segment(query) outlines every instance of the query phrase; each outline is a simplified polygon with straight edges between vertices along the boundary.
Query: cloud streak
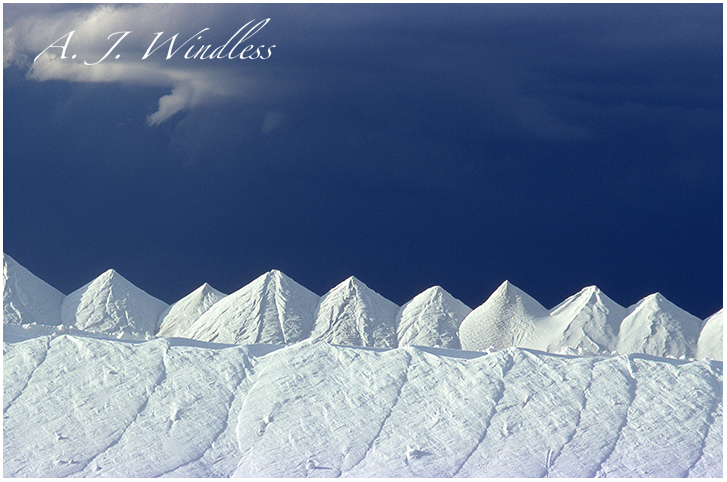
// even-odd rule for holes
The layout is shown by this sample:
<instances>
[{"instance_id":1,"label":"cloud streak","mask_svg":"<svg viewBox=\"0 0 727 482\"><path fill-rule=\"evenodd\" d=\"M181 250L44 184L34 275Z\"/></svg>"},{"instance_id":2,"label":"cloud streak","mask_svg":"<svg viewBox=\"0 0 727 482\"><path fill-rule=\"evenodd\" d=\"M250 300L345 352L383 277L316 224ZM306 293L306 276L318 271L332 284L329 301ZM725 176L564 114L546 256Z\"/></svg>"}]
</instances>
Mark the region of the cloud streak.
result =
<instances>
[{"instance_id":1,"label":"cloud streak","mask_svg":"<svg viewBox=\"0 0 727 482\"><path fill-rule=\"evenodd\" d=\"M225 9L175 5L101 6L90 10L42 12L32 8L24 17L21 12L15 15L13 24L4 28L4 67L16 66L27 70L27 78L37 81L62 80L73 82L118 82L143 86L166 87L172 91L159 99L158 109L147 117L148 125L158 125L184 110L215 101L237 102L241 104L259 102L266 99L259 87L261 83L260 75L252 74L253 68L244 73L230 65L233 61L226 58L212 60L184 59L185 53L191 57L205 45L221 46L226 32L201 32L196 26L225 24ZM258 21L251 24L257 30L241 32L224 54L241 38L247 37L237 53L252 42L264 25ZM102 61L116 41L120 41L116 49ZM123 38L120 32L132 32Z\"/></svg>"},{"instance_id":2,"label":"cloud streak","mask_svg":"<svg viewBox=\"0 0 727 482\"><path fill-rule=\"evenodd\" d=\"M177 114L221 102L251 110L263 119L260 132L267 133L286 124L275 119L303 118L322 103L351 110L351 98L360 98L364 116L379 109L374 128L407 126L410 131L451 109L461 111L462 125L446 129L452 136L476 126L487 139L508 138L513 135L539 139L582 142L600 137L583 113L597 120L600 101L587 92L646 103L664 79L658 68L674 60L690 68L679 71L702 72L700 62L721 38L719 22L705 23L704 9L669 6L642 8L637 6L411 5L235 5L153 4L72 8L6 6L4 66L20 66L35 81L112 82L168 88L146 120L150 126L160 125ZM271 22L249 39L253 47L278 45L270 60L183 59L204 45L221 46L244 25L271 17ZM132 31L122 42L121 56L91 66L58 58L59 48L43 55L33 64L36 55L73 29L71 46L78 59L98 60L106 53L117 37L107 38L115 32ZM177 33L174 49L191 40L168 61L169 43L142 60L159 31L158 45ZM435 107L418 105L416 99L430 96L434 90L443 101ZM677 102L682 78L666 93ZM396 125L388 126L387 119L397 119Z\"/></svg>"}]
</instances>

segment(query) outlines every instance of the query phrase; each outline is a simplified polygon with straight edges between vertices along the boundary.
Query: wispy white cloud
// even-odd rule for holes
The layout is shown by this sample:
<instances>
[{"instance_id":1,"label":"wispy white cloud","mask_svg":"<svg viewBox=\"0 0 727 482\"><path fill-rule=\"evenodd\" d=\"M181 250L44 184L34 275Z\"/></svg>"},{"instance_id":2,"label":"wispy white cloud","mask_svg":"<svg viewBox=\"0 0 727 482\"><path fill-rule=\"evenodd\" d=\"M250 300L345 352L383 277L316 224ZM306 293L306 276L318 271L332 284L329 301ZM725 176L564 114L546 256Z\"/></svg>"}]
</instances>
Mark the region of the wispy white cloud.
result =
<instances>
[{"instance_id":1,"label":"wispy white cloud","mask_svg":"<svg viewBox=\"0 0 727 482\"><path fill-rule=\"evenodd\" d=\"M207 105L242 105L260 119L261 126L253 130L264 134L310 116L311 111L325 111L334 128L347 121L378 130L412 133L453 111L460 115L441 130L447 138L476 129L479 137L491 139L521 137L570 141L592 140L599 135L584 119L597 119L602 103L589 101L595 91L618 99L651 97L655 89L663 89L678 102L686 84L690 93L700 87L709 101L712 90L690 80L700 74L699 63L721 40L718 22L705 23L703 8L610 6L440 5L363 5L136 4L62 7L46 5L5 5L4 66L17 65L26 70L29 78L37 81L114 82L168 88L146 120L149 125L159 125L176 114ZM221 46L242 26L268 18L272 21L251 38L252 45L278 44L271 60L249 61L183 59L188 50L193 55L202 44ZM60 48L52 48L33 62L38 54L72 30L68 53L77 59L60 59ZM679 78L665 79L657 70L667 59L696 67L670 71ZM125 31L132 31L117 48L121 56L91 65L103 56ZM160 31L157 46L176 35L174 48L185 45L168 61L169 42L151 53L150 46ZM376 111L376 122L367 124L361 119ZM356 115L350 112L355 105L365 106ZM442 100L423 104L422 98Z\"/></svg>"},{"instance_id":2,"label":"wispy white cloud","mask_svg":"<svg viewBox=\"0 0 727 482\"><path fill-rule=\"evenodd\" d=\"M32 8L25 12L14 12L10 25L4 26L4 67L18 66L26 70L28 78L36 81L63 80L74 82L113 82L169 88L171 93L160 98L158 109L147 118L148 125L158 125L179 112L211 101L224 100L243 103L258 102L265 99L260 77L235 67L229 59L202 60L194 59L185 60L184 55L193 47L190 57L203 45L221 46L236 30L255 19L256 7L243 9L239 27L229 32L215 31L211 27L232 25L224 7L184 5L106 5L90 9L65 11ZM260 35L260 28L241 45L260 45L253 36ZM123 40L105 60L98 62L123 35ZM194 35L205 28L210 29L199 36ZM270 92L273 82L269 80L266 90ZM167 59L169 52L175 52L171 59ZM261 19L257 19L250 26L257 25ZM163 43L174 36L174 42ZM117 32L131 32L128 36Z\"/></svg>"}]
</instances>

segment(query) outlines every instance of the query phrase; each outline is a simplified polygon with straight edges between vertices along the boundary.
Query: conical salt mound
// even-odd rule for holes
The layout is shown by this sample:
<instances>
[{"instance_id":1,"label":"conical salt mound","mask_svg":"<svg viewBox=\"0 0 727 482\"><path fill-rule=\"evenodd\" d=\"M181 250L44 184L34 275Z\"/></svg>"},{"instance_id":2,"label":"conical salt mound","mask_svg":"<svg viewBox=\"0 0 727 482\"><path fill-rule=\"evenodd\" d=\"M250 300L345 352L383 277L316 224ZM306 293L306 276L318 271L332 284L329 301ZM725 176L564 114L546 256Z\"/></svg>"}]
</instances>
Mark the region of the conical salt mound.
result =
<instances>
[{"instance_id":1,"label":"conical salt mound","mask_svg":"<svg viewBox=\"0 0 727 482\"><path fill-rule=\"evenodd\" d=\"M160 315L158 336L191 338L189 331L193 323L213 305L218 301L226 296L206 283L188 295L170 306Z\"/></svg>"},{"instance_id":2,"label":"conical salt mound","mask_svg":"<svg viewBox=\"0 0 727 482\"><path fill-rule=\"evenodd\" d=\"M538 348L538 330L539 320L549 315L547 310L534 299L524 292L505 280L487 300L468 315L461 324L459 332L462 349L476 351L491 349L499 350L511 347Z\"/></svg>"},{"instance_id":3,"label":"conical salt mound","mask_svg":"<svg viewBox=\"0 0 727 482\"><path fill-rule=\"evenodd\" d=\"M307 338L312 328L315 309L318 303L319 297L277 270L272 270L216 303L193 323L189 331L189 338L204 341L235 344L253 344L257 343L278 344L290 344Z\"/></svg>"},{"instance_id":4,"label":"conical salt mound","mask_svg":"<svg viewBox=\"0 0 727 482\"><path fill-rule=\"evenodd\" d=\"M7 254L3 254L3 324L28 324L33 323L45 325L61 325L61 308L64 297L62 293L31 273Z\"/></svg>"},{"instance_id":5,"label":"conical salt mound","mask_svg":"<svg viewBox=\"0 0 727 482\"><path fill-rule=\"evenodd\" d=\"M696 354L696 359L703 359L707 358L719 361L723 361L723 309L706 319L700 333Z\"/></svg>"},{"instance_id":6,"label":"conical salt mound","mask_svg":"<svg viewBox=\"0 0 727 482\"><path fill-rule=\"evenodd\" d=\"M167 308L167 304L153 297L135 286L113 270L108 270L90 283L68 295L63 302L61 312L62 321L66 325L71 325L80 330L110 334L119 333L153 335L156 331L160 314Z\"/></svg>"},{"instance_id":7,"label":"conical salt mound","mask_svg":"<svg viewBox=\"0 0 727 482\"><path fill-rule=\"evenodd\" d=\"M640 353L663 357L680 358L693 358L696 352L697 342L701 326L701 320L676 306L657 292L645 298L627 310L628 314L621 323L616 351L621 354Z\"/></svg>"},{"instance_id":8,"label":"conical salt mound","mask_svg":"<svg viewBox=\"0 0 727 482\"><path fill-rule=\"evenodd\" d=\"M621 322L626 315L626 309L622 307L610 299L595 286L585 288L560 304L553 309L544 324L544 330L549 338L546 351L553 353L597 354L613 352L616 348L619 329Z\"/></svg>"},{"instance_id":9,"label":"conical salt mound","mask_svg":"<svg viewBox=\"0 0 727 482\"><path fill-rule=\"evenodd\" d=\"M463 320L472 310L441 287L435 286L423 292L401 307L396 317L396 322L398 341L398 346L413 345L460 349L460 344L458 333L459 327Z\"/></svg>"},{"instance_id":10,"label":"conical salt mound","mask_svg":"<svg viewBox=\"0 0 727 482\"><path fill-rule=\"evenodd\" d=\"M350 277L335 287L322 297L316 313L315 325L311 337L323 340L332 344L339 345L394 348L397 344L396 332L394 323L399 307L393 303L372 290L354 277Z\"/></svg>"}]
</instances>

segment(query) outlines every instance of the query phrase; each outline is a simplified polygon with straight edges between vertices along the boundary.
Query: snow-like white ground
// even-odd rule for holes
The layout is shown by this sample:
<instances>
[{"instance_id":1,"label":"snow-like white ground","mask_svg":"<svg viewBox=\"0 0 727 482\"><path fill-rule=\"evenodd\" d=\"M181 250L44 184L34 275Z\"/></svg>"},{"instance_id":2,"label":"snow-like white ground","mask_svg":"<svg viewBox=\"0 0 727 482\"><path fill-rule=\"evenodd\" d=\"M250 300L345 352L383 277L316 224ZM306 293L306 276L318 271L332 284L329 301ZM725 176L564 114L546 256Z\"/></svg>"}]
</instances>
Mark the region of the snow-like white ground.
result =
<instances>
[{"instance_id":1,"label":"snow-like white ground","mask_svg":"<svg viewBox=\"0 0 727 482\"><path fill-rule=\"evenodd\" d=\"M512 348L488 354L411 346L389 350L334 346L313 338L285 347L271 345L227 346L176 338L159 338L144 342L96 339L84 335L41 336L3 345L4 432L3 471L5 477L118 476L134 477L301 476L539 477L544 476L586 477L597 476L722 477L722 363L708 360L685 361L641 355L577 357Z\"/></svg>"},{"instance_id":2,"label":"snow-like white ground","mask_svg":"<svg viewBox=\"0 0 727 482\"><path fill-rule=\"evenodd\" d=\"M722 310L703 323L656 293L625 309L594 287L588 287L549 311L507 281L474 312L440 287L431 288L400 308L352 276L320 298L274 269L227 297L206 284L170 307L144 292L112 270L65 297L5 255L4 260L3 388L4 392L3 465L4 476L124 476L128 477L299 476L389 477L606 476L718 477L722 475L722 366L722 317ZM613 355L613 350L643 354ZM567 356L547 352L596 355Z\"/></svg>"}]
</instances>

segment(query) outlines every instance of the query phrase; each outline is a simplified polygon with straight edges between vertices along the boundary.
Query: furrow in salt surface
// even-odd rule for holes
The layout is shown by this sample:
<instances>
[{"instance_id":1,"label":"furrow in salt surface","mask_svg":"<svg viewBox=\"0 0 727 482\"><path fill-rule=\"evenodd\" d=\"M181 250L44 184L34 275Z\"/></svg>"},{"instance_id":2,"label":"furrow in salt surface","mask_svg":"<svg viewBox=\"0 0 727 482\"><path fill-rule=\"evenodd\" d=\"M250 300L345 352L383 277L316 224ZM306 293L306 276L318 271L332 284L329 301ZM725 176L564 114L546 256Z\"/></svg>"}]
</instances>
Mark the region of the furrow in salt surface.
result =
<instances>
[{"instance_id":1,"label":"furrow in salt surface","mask_svg":"<svg viewBox=\"0 0 727 482\"><path fill-rule=\"evenodd\" d=\"M266 357L257 372L257 382L250 390L241 411L238 426L238 437L243 455L234 476L277 477L294 477L336 475L356 465L364 456L395 403L405 379L409 355L401 350L380 351L332 346L324 342L308 340L280 350Z\"/></svg>"},{"instance_id":2,"label":"furrow in salt surface","mask_svg":"<svg viewBox=\"0 0 727 482\"><path fill-rule=\"evenodd\" d=\"M83 475L126 477L156 477L171 471L183 465L200 459L225 428L234 391L246 374L246 367L250 366L245 348L237 347L218 350L184 346L171 346L166 356L166 377L153 393L138 418L123 435L120 441L100 456L87 469Z\"/></svg>"},{"instance_id":3,"label":"furrow in salt surface","mask_svg":"<svg viewBox=\"0 0 727 482\"><path fill-rule=\"evenodd\" d=\"M689 477L696 477L700 478L709 477L723 477L723 401L721 397L712 416L712 422L704 442L701 455L697 461L689 471Z\"/></svg>"},{"instance_id":4,"label":"furrow in salt surface","mask_svg":"<svg viewBox=\"0 0 727 482\"><path fill-rule=\"evenodd\" d=\"M10 406L24 391L37 367L41 365L46 358L50 337L45 336L28 340L24 342L11 344L3 343L3 414Z\"/></svg>"},{"instance_id":5,"label":"furrow in salt surface","mask_svg":"<svg viewBox=\"0 0 727 482\"><path fill-rule=\"evenodd\" d=\"M505 390L490 424L485 437L457 474L462 477L541 477L547 475L549 462L553 455L559 453L566 442L572 438L580 416L581 408L585 402L583 393L591 378L591 361L586 358L571 358L532 353L525 350L513 350L514 367L507 372L504 381Z\"/></svg>"},{"instance_id":6,"label":"furrow in salt surface","mask_svg":"<svg viewBox=\"0 0 727 482\"><path fill-rule=\"evenodd\" d=\"M482 442L487 437L487 433L491 426L492 418L497 411L500 403L503 399L505 387L504 386L504 379L508 372L514 365L513 350L499 352L504 354L504 364L496 371L497 375L497 392L492 398L493 408L489 415L487 422L477 439L476 443L469 447L464 457L460 459L454 471L452 477L457 477L459 473L475 452Z\"/></svg>"},{"instance_id":7,"label":"furrow in salt surface","mask_svg":"<svg viewBox=\"0 0 727 482\"><path fill-rule=\"evenodd\" d=\"M162 356L167 346L166 341L158 340L138 345L88 338L79 338L65 335L51 340L45 361L36 370L22 397L23 402L10 405L4 421L4 450L3 471L5 477L64 477L80 470L98 454L117 441L126 428L138 414L163 371Z\"/></svg>"},{"instance_id":8,"label":"furrow in salt surface","mask_svg":"<svg viewBox=\"0 0 727 482\"><path fill-rule=\"evenodd\" d=\"M582 403L575 422L575 426L567 439L562 445L554 450L550 448L546 459L546 477L550 477L550 476L558 473L558 470L553 470L558 462L560 456L566 448L569 448L577 434L582 433L581 428L582 417L587 403L587 397L593 381L593 363L595 362L595 358L590 357L583 360L589 365L590 373L590 379L583 390L583 397L581 400Z\"/></svg>"},{"instance_id":9,"label":"furrow in salt surface","mask_svg":"<svg viewBox=\"0 0 727 482\"><path fill-rule=\"evenodd\" d=\"M248 374L236 388L231 402L228 409L228 414L225 426L218 436L200 458L180 466L173 470L160 475L160 477L211 478L228 478L232 476L242 455L240 451L237 436L237 422L242 406L247 395L254 382L254 378Z\"/></svg>"},{"instance_id":10,"label":"furrow in salt surface","mask_svg":"<svg viewBox=\"0 0 727 482\"><path fill-rule=\"evenodd\" d=\"M630 355L637 383L635 398L628 411L627 424L622 430L613 452L603 465L598 475L613 477L684 477L701 456L703 443L712 418L710 414L721 399L721 376L712 371L709 362L701 361L688 363L645 355Z\"/></svg>"},{"instance_id":11,"label":"furrow in salt surface","mask_svg":"<svg viewBox=\"0 0 727 482\"><path fill-rule=\"evenodd\" d=\"M584 389L585 405L575 432L572 438L562 449L558 457L553 461L548 473L549 477L594 477L601 464L612 452L621 429L626 423L627 411L632 399L633 382L625 365L625 357L618 357L599 361L595 360L592 369L592 383Z\"/></svg>"},{"instance_id":12,"label":"furrow in salt surface","mask_svg":"<svg viewBox=\"0 0 727 482\"><path fill-rule=\"evenodd\" d=\"M401 400L401 390L408 380L408 371L411 364L411 356L408 352L404 351L407 356L407 366L404 375L404 379L402 383L399 387L399 391L389 411L381 422L379 429L375 436L372 438L370 443L362 457L356 462L345 470L348 472L353 472L360 463L367 457L371 450L374 443L376 443L380 436L383 429L390 417L392 412Z\"/></svg>"},{"instance_id":13,"label":"furrow in salt surface","mask_svg":"<svg viewBox=\"0 0 727 482\"><path fill-rule=\"evenodd\" d=\"M379 435L361 463L341 475L351 477L451 477L469 453L476 447L494 411L496 401L503 388L501 379L497 374L504 370L507 356L505 352L489 355L482 355L474 361L438 356L413 347L406 347L412 358L408 374L407 383L403 385L398 402L393 408Z\"/></svg>"},{"instance_id":14,"label":"furrow in salt surface","mask_svg":"<svg viewBox=\"0 0 727 482\"><path fill-rule=\"evenodd\" d=\"M247 394L254 383L256 366L265 355L282 347L281 346L265 345L250 345L242 347L235 347L235 349L242 350L250 363L245 365L245 376L235 388L232 399L227 408L227 417L223 429L200 458L189 462L161 475L161 477L185 477L208 478L230 477L234 472L242 455L240 451L237 436L237 425L238 417Z\"/></svg>"},{"instance_id":15,"label":"furrow in salt surface","mask_svg":"<svg viewBox=\"0 0 727 482\"><path fill-rule=\"evenodd\" d=\"M692 475L696 466L705 459L705 452L708 459L711 459L711 447L708 449L708 444L713 430L721 430L721 426L717 429L713 428L717 417L721 418L722 402L723 391L721 384L717 387L719 393L718 398L713 406L712 411L707 418L708 425L702 443L698 457L687 470L687 476L693 477L698 475ZM720 460L718 464L713 463L716 461L711 460L711 466L721 466L721 449L720 452ZM697 469L695 473L701 473L702 469ZM709 368L714 369L711 365ZM721 439L721 432L720 434L720 441ZM700 475L699 476L704 477L704 475ZM720 471L720 477L722 476Z\"/></svg>"},{"instance_id":16,"label":"furrow in salt surface","mask_svg":"<svg viewBox=\"0 0 727 482\"><path fill-rule=\"evenodd\" d=\"M161 371L146 399L144 403L138 407L136 416L131 421L119 435L116 439L92 459L86 462L73 476L88 476L89 472L93 474L100 472L102 468L100 460L103 460L107 453L114 450L117 445L124 439L124 436L134 424L138 421L141 414L146 408L152 395L166 378L167 374L167 365L166 361L168 346L162 354L162 360Z\"/></svg>"},{"instance_id":17,"label":"furrow in salt surface","mask_svg":"<svg viewBox=\"0 0 727 482\"><path fill-rule=\"evenodd\" d=\"M617 358L622 363L623 367L622 374L627 377L628 385L628 397L625 401L624 414L620 424L616 430L615 438L599 463L596 472L595 477L605 477L604 467L614 452L623 432L623 428L628 425L628 419L630 411L636 396L637 386L637 380L635 376L635 366L631 357L627 355Z\"/></svg>"}]
</instances>

